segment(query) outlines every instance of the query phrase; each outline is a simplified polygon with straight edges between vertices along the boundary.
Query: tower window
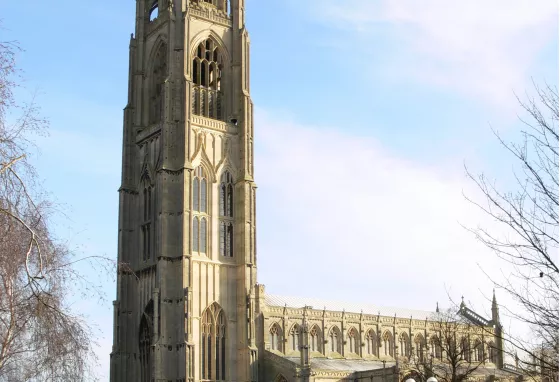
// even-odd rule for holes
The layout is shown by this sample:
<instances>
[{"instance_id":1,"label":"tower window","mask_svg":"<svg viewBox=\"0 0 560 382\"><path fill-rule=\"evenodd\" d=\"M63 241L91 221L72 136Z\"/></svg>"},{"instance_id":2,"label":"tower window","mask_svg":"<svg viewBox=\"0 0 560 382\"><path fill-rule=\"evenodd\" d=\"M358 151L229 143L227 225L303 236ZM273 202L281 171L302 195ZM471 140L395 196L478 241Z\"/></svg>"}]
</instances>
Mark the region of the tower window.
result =
<instances>
[{"instance_id":1,"label":"tower window","mask_svg":"<svg viewBox=\"0 0 560 382\"><path fill-rule=\"evenodd\" d=\"M220 308L218 304L214 303L203 312L201 327L201 360L202 378L206 380L222 381L226 379L226 372L227 368L226 361L226 320L224 311Z\"/></svg>"},{"instance_id":2,"label":"tower window","mask_svg":"<svg viewBox=\"0 0 560 382\"><path fill-rule=\"evenodd\" d=\"M202 254L207 254L208 232L208 211L207 198L208 194L207 185L207 181L204 169L200 165L195 171L193 180L192 199L192 209L193 213L192 228L192 248L193 252L198 252Z\"/></svg>"},{"instance_id":3,"label":"tower window","mask_svg":"<svg viewBox=\"0 0 560 382\"><path fill-rule=\"evenodd\" d=\"M167 75L167 45L162 43L158 49L154 59L149 81L149 123L154 124L159 122L162 120L164 107L164 88Z\"/></svg>"},{"instance_id":4,"label":"tower window","mask_svg":"<svg viewBox=\"0 0 560 382\"><path fill-rule=\"evenodd\" d=\"M223 63L223 59L218 46L212 39L209 39L199 44L196 50L196 55L193 59L192 79L194 84L192 96L193 98L192 106L194 114L201 115L210 118L222 120L222 95L221 86Z\"/></svg>"},{"instance_id":5,"label":"tower window","mask_svg":"<svg viewBox=\"0 0 560 382\"><path fill-rule=\"evenodd\" d=\"M158 6L158 0L154 0L151 5L148 12L149 21L151 22L155 20L158 16L159 11Z\"/></svg>"},{"instance_id":6,"label":"tower window","mask_svg":"<svg viewBox=\"0 0 560 382\"><path fill-rule=\"evenodd\" d=\"M223 257L233 257L234 237L234 223L233 218L234 214L233 201L233 178L230 173L227 171L221 176L219 208L220 222L220 252Z\"/></svg>"},{"instance_id":7,"label":"tower window","mask_svg":"<svg viewBox=\"0 0 560 382\"><path fill-rule=\"evenodd\" d=\"M148 184L144 188L142 193L143 197L142 203L143 207L142 221L141 228L141 237L142 259L145 261L151 258L152 237L152 221L153 213L152 208L153 202L152 191L152 187L149 183L149 179L144 182Z\"/></svg>"}]
</instances>

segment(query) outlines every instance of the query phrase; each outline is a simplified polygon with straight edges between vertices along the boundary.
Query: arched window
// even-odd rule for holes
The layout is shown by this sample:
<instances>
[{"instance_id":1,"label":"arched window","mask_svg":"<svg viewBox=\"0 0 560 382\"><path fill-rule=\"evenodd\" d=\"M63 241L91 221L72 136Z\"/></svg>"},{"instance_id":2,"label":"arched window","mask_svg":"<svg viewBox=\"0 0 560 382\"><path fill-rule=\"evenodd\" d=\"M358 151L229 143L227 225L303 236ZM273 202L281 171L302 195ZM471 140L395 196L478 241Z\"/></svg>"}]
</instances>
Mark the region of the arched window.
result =
<instances>
[{"instance_id":1,"label":"arched window","mask_svg":"<svg viewBox=\"0 0 560 382\"><path fill-rule=\"evenodd\" d=\"M140 372L140 378L141 382L151 382L152 358L151 347L152 341L153 321L154 317L153 302L149 302L142 316L140 324L139 343L139 353L141 369Z\"/></svg>"},{"instance_id":2,"label":"arched window","mask_svg":"<svg viewBox=\"0 0 560 382\"><path fill-rule=\"evenodd\" d=\"M163 116L164 96L164 87L167 74L167 44L161 43L153 60L149 88L149 124L155 124L160 122ZM156 13L157 11L157 5L156 7Z\"/></svg>"},{"instance_id":3,"label":"arched window","mask_svg":"<svg viewBox=\"0 0 560 382\"><path fill-rule=\"evenodd\" d=\"M218 381L222 381L226 379L226 372L227 368L226 361L226 349L227 329L225 313L218 304L214 303L203 312L201 323L201 363L202 379L206 379Z\"/></svg>"},{"instance_id":4,"label":"arched window","mask_svg":"<svg viewBox=\"0 0 560 382\"><path fill-rule=\"evenodd\" d=\"M497 350L495 346L494 342L490 341L487 345L488 349L489 359L490 362L496 364L497 362Z\"/></svg>"},{"instance_id":5,"label":"arched window","mask_svg":"<svg viewBox=\"0 0 560 382\"><path fill-rule=\"evenodd\" d=\"M208 195L206 174L202 166L199 166L195 171L194 175L192 196L193 202L193 225L192 230L193 234L192 241L192 247L193 251L203 254L207 254L208 234L208 208L207 204Z\"/></svg>"},{"instance_id":6,"label":"arched window","mask_svg":"<svg viewBox=\"0 0 560 382\"><path fill-rule=\"evenodd\" d=\"M421 334L417 334L414 339L416 355L418 361L423 362L424 360L424 354L425 342L424 338Z\"/></svg>"},{"instance_id":7,"label":"arched window","mask_svg":"<svg viewBox=\"0 0 560 382\"><path fill-rule=\"evenodd\" d=\"M271 327L269 332L270 340L270 346L271 350L281 351L282 337L282 331L278 324L274 323Z\"/></svg>"},{"instance_id":8,"label":"arched window","mask_svg":"<svg viewBox=\"0 0 560 382\"><path fill-rule=\"evenodd\" d=\"M223 58L219 46L210 38L199 44L196 50L196 55L193 59L192 68L192 78L195 85L193 88L193 100L192 105L194 114L200 115L214 119L223 120L222 111L222 91L221 87L223 64Z\"/></svg>"},{"instance_id":9,"label":"arched window","mask_svg":"<svg viewBox=\"0 0 560 382\"><path fill-rule=\"evenodd\" d=\"M460 359L462 359L468 362L472 361L471 360L470 353L470 345L468 340L465 336L461 339L460 346Z\"/></svg>"},{"instance_id":10,"label":"arched window","mask_svg":"<svg viewBox=\"0 0 560 382\"><path fill-rule=\"evenodd\" d=\"M370 329L366 334L366 346L367 354L370 355L377 356L378 354L378 349L377 336L374 330Z\"/></svg>"},{"instance_id":11,"label":"arched window","mask_svg":"<svg viewBox=\"0 0 560 382\"><path fill-rule=\"evenodd\" d=\"M145 261L151 258L152 239L153 237L152 233L153 205L153 198L152 193L153 187L151 186L149 178L145 180L145 186L142 193L143 199L143 211L141 228L142 244L142 259Z\"/></svg>"},{"instance_id":12,"label":"arched window","mask_svg":"<svg viewBox=\"0 0 560 382\"><path fill-rule=\"evenodd\" d=\"M382 339L383 355L387 357L394 357L394 351L393 337L389 331L386 331L383 335Z\"/></svg>"},{"instance_id":13,"label":"arched window","mask_svg":"<svg viewBox=\"0 0 560 382\"><path fill-rule=\"evenodd\" d=\"M288 381L284 376L280 374L280 375L277 376L274 382L288 382Z\"/></svg>"},{"instance_id":14,"label":"arched window","mask_svg":"<svg viewBox=\"0 0 560 382\"><path fill-rule=\"evenodd\" d=\"M342 354L341 347L341 333L338 327L334 326L330 331L329 335L330 347L331 352L335 352L341 354Z\"/></svg>"},{"instance_id":15,"label":"arched window","mask_svg":"<svg viewBox=\"0 0 560 382\"><path fill-rule=\"evenodd\" d=\"M348 332L348 336L349 352L351 353L358 354L359 339L356 330L352 327Z\"/></svg>"},{"instance_id":16,"label":"arched window","mask_svg":"<svg viewBox=\"0 0 560 382\"><path fill-rule=\"evenodd\" d=\"M310 348L312 352L321 352L321 332L319 328L315 325L314 325L310 331Z\"/></svg>"},{"instance_id":17,"label":"arched window","mask_svg":"<svg viewBox=\"0 0 560 382\"><path fill-rule=\"evenodd\" d=\"M401 356L405 356L405 357L410 355L410 343L409 338L407 334L403 332L399 337L399 355Z\"/></svg>"},{"instance_id":18,"label":"arched window","mask_svg":"<svg viewBox=\"0 0 560 382\"><path fill-rule=\"evenodd\" d=\"M432 357L438 359L442 359L442 350L440 338L434 335L431 339L431 351Z\"/></svg>"},{"instance_id":19,"label":"arched window","mask_svg":"<svg viewBox=\"0 0 560 382\"><path fill-rule=\"evenodd\" d=\"M474 348L474 361L479 362L483 362L484 360L484 351L482 342L478 339L475 341Z\"/></svg>"},{"instance_id":20,"label":"arched window","mask_svg":"<svg viewBox=\"0 0 560 382\"><path fill-rule=\"evenodd\" d=\"M220 252L223 257L233 257L234 222L233 218L234 214L233 201L233 176L227 171L221 175L220 190L220 199L219 203L220 209Z\"/></svg>"},{"instance_id":21,"label":"arched window","mask_svg":"<svg viewBox=\"0 0 560 382\"><path fill-rule=\"evenodd\" d=\"M299 351L300 339L300 329L299 325L295 324L290 331L290 342L292 351Z\"/></svg>"}]
</instances>

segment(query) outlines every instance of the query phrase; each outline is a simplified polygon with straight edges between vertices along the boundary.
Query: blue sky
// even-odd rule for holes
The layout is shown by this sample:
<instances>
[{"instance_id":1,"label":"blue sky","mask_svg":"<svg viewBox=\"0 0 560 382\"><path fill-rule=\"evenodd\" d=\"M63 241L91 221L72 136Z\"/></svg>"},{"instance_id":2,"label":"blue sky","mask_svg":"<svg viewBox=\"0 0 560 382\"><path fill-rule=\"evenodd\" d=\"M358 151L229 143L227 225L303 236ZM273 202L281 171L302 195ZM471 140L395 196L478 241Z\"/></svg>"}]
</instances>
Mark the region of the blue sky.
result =
<instances>
[{"instance_id":1,"label":"blue sky","mask_svg":"<svg viewBox=\"0 0 560 382\"><path fill-rule=\"evenodd\" d=\"M271 293L369 302L432 310L436 301L445 306L448 290L455 299L462 294L480 310L489 307L482 292L489 294L491 287L475 264L498 270L500 264L458 225L492 224L463 201L462 192L476 194L464 175L463 162L498 177L505 188L509 185L511 163L490 132L490 125L514 140L519 126L515 93L531 92L531 81L558 83L558 4L552 0L479 0L466 1L423 0L353 0L265 1L247 0L247 23L251 38L252 97L256 106L256 180L258 185L259 279ZM23 2L0 0L4 29L0 31L0 40L18 40L25 51L18 56L18 64L25 72L25 87L16 93L22 101L38 90L37 102L51 123L51 136L37 139L41 150L34 158L47 190L61 203L66 216L56 219L58 235L84 254L100 254L116 258L117 211L122 131L122 110L126 103L129 38L134 29L135 1L123 0L114 3L30 0ZM76 302L75 308L86 313L100 330L100 375L106 380L112 321L111 301L116 293L112 279L103 280L108 302L101 304ZM288 274L298 285L286 284L282 275Z\"/></svg>"}]
</instances>

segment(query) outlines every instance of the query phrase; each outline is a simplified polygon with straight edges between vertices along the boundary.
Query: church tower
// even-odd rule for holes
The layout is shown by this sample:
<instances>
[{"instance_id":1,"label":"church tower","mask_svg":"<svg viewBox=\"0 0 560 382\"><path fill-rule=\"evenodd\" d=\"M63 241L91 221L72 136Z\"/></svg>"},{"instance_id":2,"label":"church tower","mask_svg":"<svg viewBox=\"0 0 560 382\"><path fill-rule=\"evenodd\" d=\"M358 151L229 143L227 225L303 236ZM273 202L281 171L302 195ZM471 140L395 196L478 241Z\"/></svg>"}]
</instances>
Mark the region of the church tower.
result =
<instances>
[{"instance_id":1,"label":"church tower","mask_svg":"<svg viewBox=\"0 0 560 382\"><path fill-rule=\"evenodd\" d=\"M255 186L253 178L253 107L249 93L249 39L245 24L245 0L136 0L136 28L130 42L128 102L124 110L122 181L119 191L119 217L117 298L114 302L114 330L110 377L112 382L191 381L258 381L255 304L256 269Z\"/></svg>"}]
</instances>

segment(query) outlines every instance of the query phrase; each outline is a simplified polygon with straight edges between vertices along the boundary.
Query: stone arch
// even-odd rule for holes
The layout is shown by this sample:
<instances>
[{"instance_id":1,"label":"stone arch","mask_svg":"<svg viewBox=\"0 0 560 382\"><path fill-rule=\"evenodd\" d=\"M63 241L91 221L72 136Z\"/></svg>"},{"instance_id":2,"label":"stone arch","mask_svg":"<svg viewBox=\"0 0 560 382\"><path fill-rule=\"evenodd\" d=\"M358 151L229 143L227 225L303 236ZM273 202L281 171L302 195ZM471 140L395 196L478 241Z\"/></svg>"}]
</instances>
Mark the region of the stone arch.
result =
<instances>
[{"instance_id":1,"label":"stone arch","mask_svg":"<svg viewBox=\"0 0 560 382\"><path fill-rule=\"evenodd\" d=\"M398 338L399 342L399 355L402 356L406 357L410 356L410 339L407 332L401 332L401 333Z\"/></svg>"},{"instance_id":2,"label":"stone arch","mask_svg":"<svg viewBox=\"0 0 560 382\"><path fill-rule=\"evenodd\" d=\"M282 374L278 374L274 381L275 382L288 382L288 381Z\"/></svg>"},{"instance_id":3,"label":"stone arch","mask_svg":"<svg viewBox=\"0 0 560 382\"><path fill-rule=\"evenodd\" d=\"M152 48L148 59L147 74L147 94L148 124L154 124L159 122L164 118L165 82L167 81L169 70L169 55L167 42L161 34L155 42Z\"/></svg>"},{"instance_id":4,"label":"stone arch","mask_svg":"<svg viewBox=\"0 0 560 382\"><path fill-rule=\"evenodd\" d=\"M394 339L392 333L388 330L386 330L383 334L381 338L382 356L389 357L394 357Z\"/></svg>"},{"instance_id":5,"label":"stone arch","mask_svg":"<svg viewBox=\"0 0 560 382\"><path fill-rule=\"evenodd\" d=\"M290 349L290 351L298 351L301 349L299 349L301 341L301 334L300 325L296 323L294 323L288 332L288 349Z\"/></svg>"},{"instance_id":6,"label":"stone arch","mask_svg":"<svg viewBox=\"0 0 560 382\"><path fill-rule=\"evenodd\" d=\"M424 337L421 333L417 333L414 338L414 345L417 359L422 363L424 359L424 355L425 347L426 346Z\"/></svg>"},{"instance_id":7,"label":"stone arch","mask_svg":"<svg viewBox=\"0 0 560 382\"><path fill-rule=\"evenodd\" d=\"M151 382L152 360L152 345L154 341L153 335L154 323L154 307L153 300L150 300L146 306L142 314L139 327L139 352L140 374L140 382Z\"/></svg>"},{"instance_id":8,"label":"stone arch","mask_svg":"<svg viewBox=\"0 0 560 382\"><path fill-rule=\"evenodd\" d=\"M223 56L223 61L227 68L229 68L229 64L231 61L231 56L228 50L226 45L222 39L214 30L209 29L201 31L192 38L189 53L191 59L195 57L197 53L196 51L200 43L204 42L208 39L212 39L221 49L221 52Z\"/></svg>"}]
</instances>

